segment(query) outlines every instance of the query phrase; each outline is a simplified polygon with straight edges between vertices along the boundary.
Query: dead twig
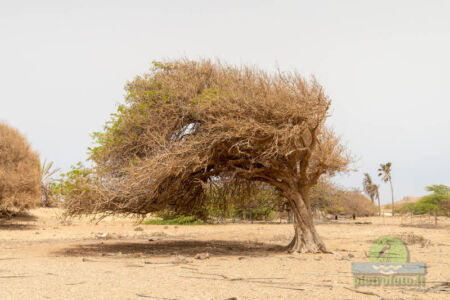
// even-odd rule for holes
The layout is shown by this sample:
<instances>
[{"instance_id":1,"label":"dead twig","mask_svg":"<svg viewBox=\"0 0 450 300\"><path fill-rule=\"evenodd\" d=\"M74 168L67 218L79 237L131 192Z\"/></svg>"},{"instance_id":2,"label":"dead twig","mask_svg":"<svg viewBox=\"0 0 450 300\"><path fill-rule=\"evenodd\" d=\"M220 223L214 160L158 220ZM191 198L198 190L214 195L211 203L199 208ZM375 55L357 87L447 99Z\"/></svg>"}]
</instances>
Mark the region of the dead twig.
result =
<instances>
[{"instance_id":1,"label":"dead twig","mask_svg":"<svg viewBox=\"0 0 450 300\"><path fill-rule=\"evenodd\" d=\"M345 289L358 293L368 295L379 297L380 299L384 299L383 297L379 295L372 292L368 292L360 291L353 289L345 287L344 287Z\"/></svg>"},{"instance_id":2,"label":"dead twig","mask_svg":"<svg viewBox=\"0 0 450 300\"><path fill-rule=\"evenodd\" d=\"M181 266L180 268L185 269L191 270L198 271L198 269L194 268Z\"/></svg>"},{"instance_id":3,"label":"dead twig","mask_svg":"<svg viewBox=\"0 0 450 300\"><path fill-rule=\"evenodd\" d=\"M432 291L437 291L450 292L450 282L441 282L441 283L434 285L426 289L425 292Z\"/></svg>"},{"instance_id":4,"label":"dead twig","mask_svg":"<svg viewBox=\"0 0 450 300\"><path fill-rule=\"evenodd\" d=\"M67 283L64 285L70 285L68 286L77 285L83 284L86 282L84 281L80 281L82 282L71 283Z\"/></svg>"},{"instance_id":5,"label":"dead twig","mask_svg":"<svg viewBox=\"0 0 450 300\"><path fill-rule=\"evenodd\" d=\"M149 295L141 294L136 293L136 296L146 298L156 299L167 300L177 300L179 299L173 298L157 297Z\"/></svg>"},{"instance_id":6,"label":"dead twig","mask_svg":"<svg viewBox=\"0 0 450 300\"><path fill-rule=\"evenodd\" d=\"M296 290L303 291L306 289L300 288L284 287L270 285L266 285L264 286L269 287L283 289Z\"/></svg>"}]
</instances>

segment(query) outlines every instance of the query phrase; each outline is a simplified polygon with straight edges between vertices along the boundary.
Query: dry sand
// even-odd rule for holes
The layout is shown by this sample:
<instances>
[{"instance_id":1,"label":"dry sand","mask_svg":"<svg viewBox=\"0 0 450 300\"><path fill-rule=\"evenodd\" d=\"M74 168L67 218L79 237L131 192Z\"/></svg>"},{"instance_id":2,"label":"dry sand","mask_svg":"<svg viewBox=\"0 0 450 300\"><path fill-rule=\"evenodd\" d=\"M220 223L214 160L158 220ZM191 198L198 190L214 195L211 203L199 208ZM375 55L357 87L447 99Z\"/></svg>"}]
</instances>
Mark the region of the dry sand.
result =
<instances>
[{"instance_id":1,"label":"dry sand","mask_svg":"<svg viewBox=\"0 0 450 300\"><path fill-rule=\"evenodd\" d=\"M401 225L401 218L358 218L356 222L371 222L371 224L357 224L352 220L341 220L337 223L318 224L317 229L330 250L336 251L340 255L326 254L315 255L311 254L293 255L286 253L282 247L288 243L293 233L292 224L240 224L189 226L172 226L138 225L131 219L109 218L96 225L84 219L72 220L72 224L63 224L58 217L62 211L56 209L38 209L30 212L30 216L0 221L0 299L226 299L234 297L238 299L380 299L450 299L450 293L418 288L395 287L385 288L361 287L354 291L350 262L368 262L367 253L372 242L381 236L411 233L425 237L431 242L408 245L412 262L423 262L427 264L426 288L450 279L450 218L439 218L439 228L425 228ZM210 258L200 259L193 258L200 253L208 253ZM362 294L358 292L370 292L377 295Z\"/></svg>"}]
</instances>

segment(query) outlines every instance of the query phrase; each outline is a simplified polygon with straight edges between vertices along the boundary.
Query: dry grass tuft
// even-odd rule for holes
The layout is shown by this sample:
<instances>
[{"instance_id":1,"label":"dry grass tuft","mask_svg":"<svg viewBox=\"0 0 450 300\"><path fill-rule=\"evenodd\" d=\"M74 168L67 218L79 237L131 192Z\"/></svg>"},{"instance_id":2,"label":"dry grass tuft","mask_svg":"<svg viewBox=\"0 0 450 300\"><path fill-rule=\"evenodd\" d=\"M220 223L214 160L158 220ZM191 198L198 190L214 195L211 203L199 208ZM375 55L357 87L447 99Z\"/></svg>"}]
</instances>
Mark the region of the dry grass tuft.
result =
<instances>
[{"instance_id":1,"label":"dry grass tuft","mask_svg":"<svg viewBox=\"0 0 450 300\"><path fill-rule=\"evenodd\" d=\"M415 234L411 232L407 233L408 232L404 232L400 234L399 237L402 241L408 245L420 244L422 247L427 246L431 244L431 241L427 239L420 235Z\"/></svg>"}]
</instances>

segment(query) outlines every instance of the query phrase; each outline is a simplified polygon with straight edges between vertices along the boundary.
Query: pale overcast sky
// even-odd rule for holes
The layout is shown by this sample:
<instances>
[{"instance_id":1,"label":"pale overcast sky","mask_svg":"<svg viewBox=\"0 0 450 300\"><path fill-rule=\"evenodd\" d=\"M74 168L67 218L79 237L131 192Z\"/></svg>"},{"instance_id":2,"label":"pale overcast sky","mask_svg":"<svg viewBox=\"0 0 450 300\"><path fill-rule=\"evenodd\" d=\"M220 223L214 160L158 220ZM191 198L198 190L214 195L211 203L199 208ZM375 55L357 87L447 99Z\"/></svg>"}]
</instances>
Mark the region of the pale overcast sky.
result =
<instances>
[{"instance_id":1,"label":"pale overcast sky","mask_svg":"<svg viewBox=\"0 0 450 300\"><path fill-rule=\"evenodd\" d=\"M66 170L74 163L85 160L91 132L99 130L123 99L125 82L148 70L153 60L184 56L218 58L234 63L256 64L270 71L278 66L284 70L297 70L306 76L316 75L333 101L333 115L330 122L358 159L357 166L360 171L337 179L344 186L361 187L362 173L369 172L374 178L379 163L392 161L394 186L397 200L405 196L425 194L424 187L431 184L450 184L450 90L450 1L374 1L149 1L43 1L0 1L0 118L23 132L43 158L54 160L56 165ZM389 186L382 184L382 202L390 202Z\"/></svg>"}]
</instances>

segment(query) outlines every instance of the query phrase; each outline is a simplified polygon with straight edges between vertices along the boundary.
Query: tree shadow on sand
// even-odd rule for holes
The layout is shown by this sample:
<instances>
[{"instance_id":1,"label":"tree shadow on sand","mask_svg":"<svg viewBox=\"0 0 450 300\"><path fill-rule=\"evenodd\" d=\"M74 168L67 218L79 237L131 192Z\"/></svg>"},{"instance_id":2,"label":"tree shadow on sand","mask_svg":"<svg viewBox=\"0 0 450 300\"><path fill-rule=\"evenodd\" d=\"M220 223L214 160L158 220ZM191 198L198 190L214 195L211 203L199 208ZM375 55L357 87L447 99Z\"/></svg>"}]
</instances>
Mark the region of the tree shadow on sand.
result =
<instances>
[{"instance_id":1,"label":"tree shadow on sand","mask_svg":"<svg viewBox=\"0 0 450 300\"><path fill-rule=\"evenodd\" d=\"M0 230L32 230L36 228L35 222L36 222L38 218L36 216L25 213L15 215L11 216L4 216L0 217Z\"/></svg>"},{"instance_id":2,"label":"tree shadow on sand","mask_svg":"<svg viewBox=\"0 0 450 300\"><path fill-rule=\"evenodd\" d=\"M136 255L134 254L157 256L168 256L177 255L192 256L203 252L207 252L211 255L216 256L265 256L272 255L276 253L285 253L287 247L278 245L274 245L252 242L243 242L220 240L205 241L189 240L158 240L160 241L138 242L100 242L93 244L85 244L79 245L69 248L63 249L55 253L56 255L69 256L112 256L120 253L123 255Z\"/></svg>"}]
</instances>

